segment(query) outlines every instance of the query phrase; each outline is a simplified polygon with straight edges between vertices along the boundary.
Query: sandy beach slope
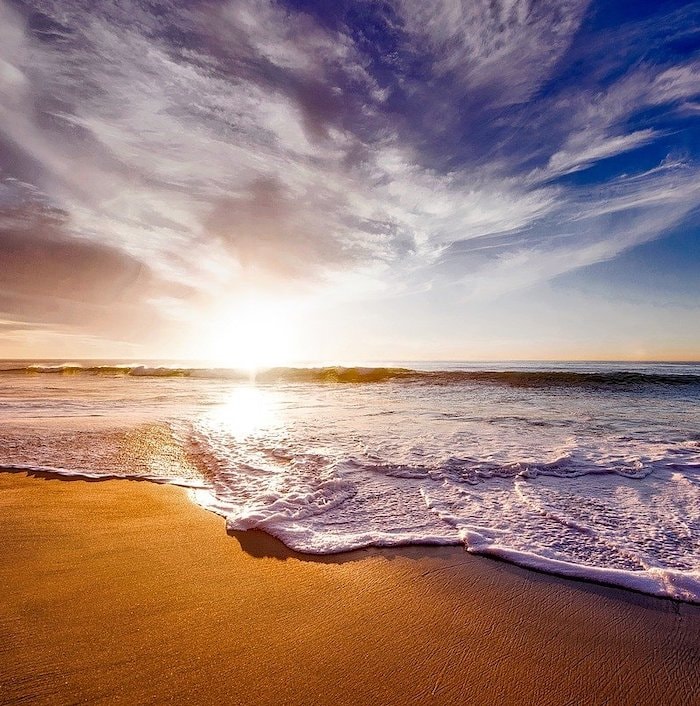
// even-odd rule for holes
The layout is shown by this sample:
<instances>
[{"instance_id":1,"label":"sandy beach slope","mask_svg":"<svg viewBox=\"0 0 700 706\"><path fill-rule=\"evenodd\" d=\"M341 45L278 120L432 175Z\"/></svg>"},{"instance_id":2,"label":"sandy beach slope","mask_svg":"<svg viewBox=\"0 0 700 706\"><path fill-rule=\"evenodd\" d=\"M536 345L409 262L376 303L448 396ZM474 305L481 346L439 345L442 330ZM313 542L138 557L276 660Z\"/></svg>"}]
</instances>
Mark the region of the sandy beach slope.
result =
<instances>
[{"instance_id":1,"label":"sandy beach slope","mask_svg":"<svg viewBox=\"0 0 700 706\"><path fill-rule=\"evenodd\" d=\"M342 704L690 704L700 699L700 608L585 583L559 579L464 553L458 548L415 548L391 551L365 551L319 560L299 557L262 533L226 535L223 520L191 504L184 490L142 482L111 481L95 482L51 480L0 473L0 703L7 704L39 703Z\"/></svg>"}]
</instances>

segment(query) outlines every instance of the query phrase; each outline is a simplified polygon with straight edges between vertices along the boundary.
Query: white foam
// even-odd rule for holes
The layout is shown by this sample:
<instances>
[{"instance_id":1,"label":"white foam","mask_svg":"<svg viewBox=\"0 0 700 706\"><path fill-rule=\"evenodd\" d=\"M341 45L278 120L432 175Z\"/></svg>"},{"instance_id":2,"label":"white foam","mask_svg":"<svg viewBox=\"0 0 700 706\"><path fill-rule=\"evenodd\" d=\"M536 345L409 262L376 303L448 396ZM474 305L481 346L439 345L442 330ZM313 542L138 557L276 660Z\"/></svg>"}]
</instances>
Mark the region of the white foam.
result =
<instances>
[{"instance_id":1,"label":"white foam","mask_svg":"<svg viewBox=\"0 0 700 706\"><path fill-rule=\"evenodd\" d=\"M262 529L301 553L329 554L365 547L416 544L463 544L468 551L495 556L540 570L617 585L657 595L700 603L700 442L700 406L691 387L629 393L594 389L518 389L481 385L310 385L242 387L232 383L158 377L131 382L122 377L56 376L49 385L33 376L10 376L0 402L0 462L14 469L94 480L132 478L185 486L198 503L225 517L230 530ZM192 458L207 481L193 478ZM98 424L75 415L100 415Z\"/></svg>"},{"instance_id":2,"label":"white foam","mask_svg":"<svg viewBox=\"0 0 700 706\"><path fill-rule=\"evenodd\" d=\"M633 571L580 564L546 557L530 552L516 550L502 545L490 543L477 533L464 531L463 538L467 550L473 553L500 558L524 567L538 570L561 576L588 580L598 583L618 586L648 594L690 602L700 603L700 571L681 571L670 569L655 568Z\"/></svg>"},{"instance_id":3,"label":"white foam","mask_svg":"<svg viewBox=\"0 0 700 706\"><path fill-rule=\"evenodd\" d=\"M390 416L373 413L369 433L366 419L346 425L335 419L327 436L308 436L314 425L287 423L281 436L275 427L237 439L220 421L203 420L197 428L199 448L205 448L213 470L213 495L200 496L200 502L225 516L230 530L262 529L294 550L317 554L336 553L369 546L396 546L412 544L463 544L469 552L495 556L538 570L617 585L656 595L700 602L698 535L700 531L700 480L695 472L700 450L695 441L613 441L592 432L585 445L571 435L551 444L552 431L529 437L493 434L493 452L488 447L490 428L479 427L479 459L462 439L462 454L444 455L455 447L455 440L397 426ZM526 461L510 460L503 452L504 439L518 451L532 454ZM380 441L373 447L355 447L354 437L365 443L369 434Z\"/></svg>"},{"instance_id":4,"label":"white foam","mask_svg":"<svg viewBox=\"0 0 700 706\"><path fill-rule=\"evenodd\" d=\"M209 485L205 483L191 479L178 476L164 476L148 474L91 471L30 464L15 464L1 463L0 472L14 472L32 474L37 474L62 477L78 480L96 481L119 480L144 481L159 484L167 484L192 489L209 490Z\"/></svg>"}]
</instances>

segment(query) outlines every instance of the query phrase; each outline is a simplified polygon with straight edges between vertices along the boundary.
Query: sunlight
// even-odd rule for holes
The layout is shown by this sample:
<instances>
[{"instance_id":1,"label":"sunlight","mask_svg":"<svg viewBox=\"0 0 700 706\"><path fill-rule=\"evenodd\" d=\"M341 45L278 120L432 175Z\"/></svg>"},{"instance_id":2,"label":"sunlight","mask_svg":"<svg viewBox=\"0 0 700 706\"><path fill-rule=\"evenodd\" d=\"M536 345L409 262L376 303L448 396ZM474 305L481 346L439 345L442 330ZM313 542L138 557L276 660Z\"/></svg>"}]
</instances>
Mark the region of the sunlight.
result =
<instances>
[{"instance_id":1,"label":"sunlight","mask_svg":"<svg viewBox=\"0 0 700 706\"><path fill-rule=\"evenodd\" d=\"M254 298L219 311L212 317L215 329L208 352L217 362L228 367L248 371L253 377L257 370L288 364L294 360L297 354L297 328L295 324L298 314L291 304Z\"/></svg>"},{"instance_id":2,"label":"sunlight","mask_svg":"<svg viewBox=\"0 0 700 706\"><path fill-rule=\"evenodd\" d=\"M243 385L234 389L226 401L209 414L210 419L224 427L238 439L247 437L266 427L273 425L277 418L274 402L274 396L271 391L264 390L254 385Z\"/></svg>"}]
</instances>

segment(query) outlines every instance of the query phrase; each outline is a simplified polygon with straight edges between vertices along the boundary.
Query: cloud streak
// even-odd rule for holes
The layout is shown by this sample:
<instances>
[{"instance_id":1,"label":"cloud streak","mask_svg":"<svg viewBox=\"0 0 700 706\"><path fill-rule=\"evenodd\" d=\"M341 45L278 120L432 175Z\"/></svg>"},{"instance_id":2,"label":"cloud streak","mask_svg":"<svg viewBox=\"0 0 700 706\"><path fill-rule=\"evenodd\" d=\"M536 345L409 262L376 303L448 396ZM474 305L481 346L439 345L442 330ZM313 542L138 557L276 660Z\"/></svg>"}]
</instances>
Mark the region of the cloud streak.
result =
<instances>
[{"instance_id":1,"label":"cloud streak","mask_svg":"<svg viewBox=\"0 0 700 706\"><path fill-rule=\"evenodd\" d=\"M194 317L212 303L261 286L272 291L343 292L360 299L380 291L402 292L447 280L476 296L496 296L614 256L637 244L660 236L698 205L696 155L658 156L656 165L634 159L680 129L672 122L698 107L698 60L663 53L607 66L592 52L594 82L570 79L581 54L584 20L594 12L586 1L571 0L542 4L526 2L423 3L398 0L382 8L365 2L336 5L239 0L235 2L100 3L2 0L0 22L0 246L12 265L1 286L0 319L45 321L55 293L39 287L24 264L31 252L40 252L44 276L87 295L57 310L52 320L73 325L103 294L129 308L140 305L166 329L178 302ZM84 274L71 275L48 264L70 261ZM591 183L573 179L608 165ZM347 286L350 281L374 281L368 291ZM26 295L45 302L44 309L26 303ZM112 335L128 336L125 325L116 325ZM635 27L619 29L621 42Z\"/></svg>"}]
</instances>

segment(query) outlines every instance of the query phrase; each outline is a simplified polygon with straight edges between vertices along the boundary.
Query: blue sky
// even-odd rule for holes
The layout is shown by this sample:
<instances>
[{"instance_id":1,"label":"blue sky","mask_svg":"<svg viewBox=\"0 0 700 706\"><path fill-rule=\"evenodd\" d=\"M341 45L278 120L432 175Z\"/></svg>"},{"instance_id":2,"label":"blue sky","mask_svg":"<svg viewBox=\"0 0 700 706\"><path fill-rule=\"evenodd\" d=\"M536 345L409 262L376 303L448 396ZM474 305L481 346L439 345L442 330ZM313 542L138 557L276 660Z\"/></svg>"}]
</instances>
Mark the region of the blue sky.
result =
<instances>
[{"instance_id":1,"label":"blue sky","mask_svg":"<svg viewBox=\"0 0 700 706\"><path fill-rule=\"evenodd\" d=\"M700 128L700 4L679 2L387 1L92 2L75 0L23 2L0 1L0 356L234 358L245 337L279 350L281 359L700 358Z\"/></svg>"}]
</instances>

